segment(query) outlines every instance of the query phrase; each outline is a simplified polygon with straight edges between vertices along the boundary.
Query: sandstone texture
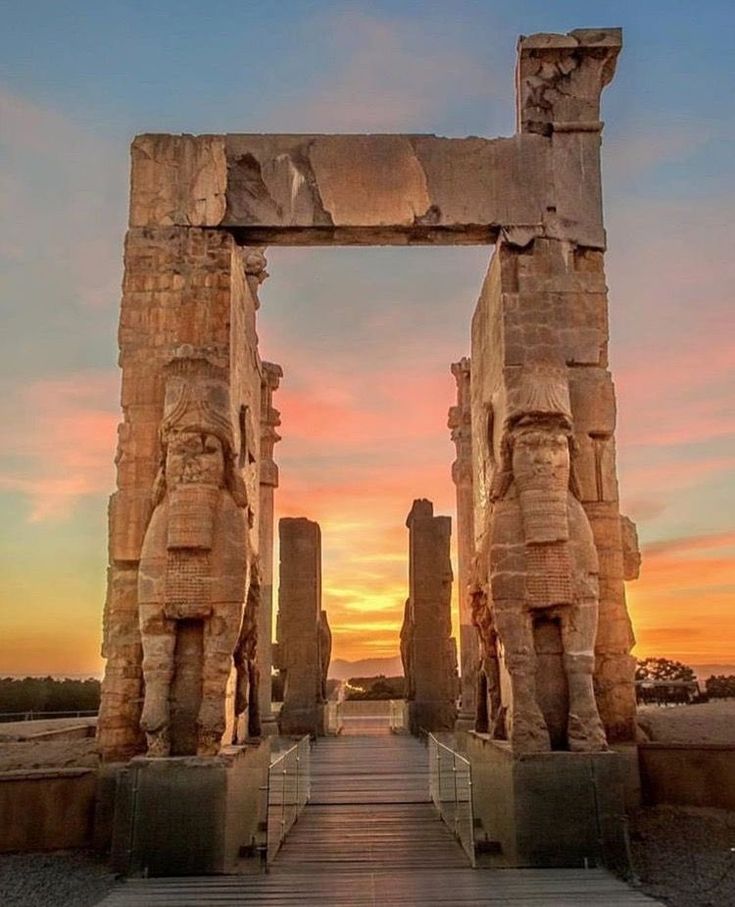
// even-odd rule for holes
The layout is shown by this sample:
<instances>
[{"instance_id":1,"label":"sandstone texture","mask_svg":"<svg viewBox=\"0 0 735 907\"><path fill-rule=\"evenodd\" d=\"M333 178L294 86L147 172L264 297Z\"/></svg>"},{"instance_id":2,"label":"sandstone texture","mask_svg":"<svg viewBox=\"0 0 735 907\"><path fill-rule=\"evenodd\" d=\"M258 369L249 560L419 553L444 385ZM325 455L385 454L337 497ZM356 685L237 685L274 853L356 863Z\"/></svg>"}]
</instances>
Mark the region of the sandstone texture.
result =
<instances>
[{"instance_id":1,"label":"sandstone texture","mask_svg":"<svg viewBox=\"0 0 735 907\"><path fill-rule=\"evenodd\" d=\"M280 556L280 575L277 638L278 667L284 677L284 702L278 717L280 734L324 734L326 673L331 651L331 638L325 613L321 607L321 532L318 524L305 518L283 518L279 522Z\"/></svg>"},{"instance_id":2,"label":"sandstone texture","mask_svg":"<svg viewBox=\"0 0 735 907\"><path fill-rule=\"evenodd\" d=\"M452 466L452 478L456 488L456 500L457 514L456 525L458 564L458 594L459 606L461 679L460 708L460 719L467 721L469 727L474 726L477 706L477 693L479 662L480 657L478 637L472 618L470 587L472 562L474 555L474 501L472 455L471 392L471 361L465 357L450 366L457 385L457 403L449 409L448 424L456 451L456 458Z\"/></svg>"},{"instance_id":3,"label":"sandstone texture","mask_svg":"<svg viewBox=\"0 0 735 907\"><path fill-rule=\"evenodd\" d=\"M457 679L456 647L451 636L451 604L452 574L450 555L451 521L449 517L434 516L432 503L424 498L414 501L406 521L409 532L409 592L401 635L401 649L409 701L409 720L411 732L453 730L456 717Z\"/></svg>"},{"instance_id":4,"label":"sandstone texture","mask_svg":"<svg viewBox=\"0 0 735 907\"><path fill-rule=\"evenodd\" d=\"M222 742L242 742L274 727L270 709L273 500L279 477L273 454L280 418L272 403L282 369L260 360L256 327L259 287L267 276L265 245L497 243L473 320L471 359L454 364L458 403L450 413L457 493L463 714L489 733L509 736L518 751L550 747L594 748L635 738L633 635L625 604L624 580L636 577L641 563L634 525L620 516L615 458L615 394L607 360L608 322L600 168L600 93L613 77L622 37L617 28L524 36L517 47L517 134L509 138L445 138L428 135L141 135L133 141L130 208L119 332L123 416L118 435L117 489L110 500L108 585L104 613L103 654L107 660L98 728L98 745L105 761L125 760L136 754L216 754ZM449 640L449 526L419 506L411 520L411 589L400 643L416 717L422 701L437 728L451 725L456 691ZM328 625L321 619L318 527L307 520L283 527L280 656L293 706L285 707L285 727L320 732ZM420 522L427 525L425 567Z\"/></svg>"}]
</instances>

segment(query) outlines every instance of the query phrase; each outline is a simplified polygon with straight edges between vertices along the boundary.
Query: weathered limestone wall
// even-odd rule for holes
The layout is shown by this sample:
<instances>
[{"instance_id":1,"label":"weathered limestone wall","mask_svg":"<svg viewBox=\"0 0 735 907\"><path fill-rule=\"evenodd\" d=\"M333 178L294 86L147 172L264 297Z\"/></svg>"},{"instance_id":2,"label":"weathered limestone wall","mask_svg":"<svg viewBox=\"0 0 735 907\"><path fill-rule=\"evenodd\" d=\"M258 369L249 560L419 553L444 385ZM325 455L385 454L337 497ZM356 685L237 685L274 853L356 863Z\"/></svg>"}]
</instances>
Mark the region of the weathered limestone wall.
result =
<instances>
[{"instance_id":1,"label":"weathered limestone wall","mask_svg":"<svg viewBox=\"0 0 735 907\"><path fill-rule=\"evenodd\" d=\"M275 720L272 714L272 635L274 531L274 494L279 482L278 468L273 458L274 445L281 439L276 430L280 423L280 414L272 405L273 394L278 387L283 373L281 367L273 363L262 362L263 374L261 389L261 417L260 426L261 448L260 479L260 513L259 517L261 574L261 596L258 626L258 663L260 678L260 706L261 722L266 733L275 728Z\"/></svg>"},{"instance_id":2,"label":"weathered limestone wall","mask_svg":"<svg viewBox=\"0 0 735 907\"><path fill-rule=\"evenodd\" d=\"M260 374L255 327L256 298L244 274L243 253L228 233L181 226L137 227L133 215L125 246L125 269L119 333L123 419L118 432L118 489L111 499L108 586L104 624L103 656L107 658L98 734L104 759L125 759L145 748L140 729L142 698L142 656L138 602L138 569L143 541L153 510L153 492L162 454L159 430L163 415L168 365L175 356L203 355L228 378L232 433L240 445L248 444L249 455L241 456L241 475L247 489L249 524L257 528L259 435L254 430L260 418ZM137 165L134 154L130 211L139 217L145 205L145 175ZM250 551L257 554L257 531L250 531Z\"/></svg>"},{"instance_id":3,"label":"weathered limestone wall","mask_svg":"<svg viewBox=\"0 0 735 907\"><path fill-rule=\"evenodd\" d=\"M433 515L433 504L422 498L414 502L406 522L409 533L409 596L402 634L402 652L409 693L409 718L411 733L417 733L421 728L430 731L453 730L456 718L457 679L456 674L456 650L451 635L451 597L452 575L450 556L451 518Z\"/></svg>"},{"instance_id":4,"label":"weathered limestone wall","mask_svg":"<svg viewBox=\"0 0 735 907\"><path fill-rule=\"evenodd\" d=\"M613 30L603 33L575 32L570 36L534 36L519 43L519 128L550 136L555 186L563 187L552 219L558 229L541 235L509 230L497 245L472 324L472 418L475 494L475 527L477 548L497 564L499 549L489 555L487 533L494 506L492 483L497 481L506 451L508 419L516 412L530 374L562 375L562 396L569 399L574 445L572 461L576 494L590 523L599 560L599 620L595 650L595 686L597 701L609 741L633 739L635 707L631 650L634 640L625 604L623 550L615 462L615 397L607 359L608 327L603 251L565 235L565 221L601 223L599 92L612 77L620 36Z\"/></svg>"},{"instance_id":5,"label":"weathered limestone wall","mask_svg":"<svg viewBox=\"0 0 735 907\"><path fill-rule=\"evenodd\" d=\"M477 632L472 621L469 587L475 547L474 532L474 508L471 409L471 367L469 358L464 358L450 367L457 383L457 403L449 411L448 424L456 450L456 458L452 466L452 478L456 487L457 516L458 590L460 629L461 690L460 721L466 721L469 727L474 728L477 698L479 651Z\"/></svg>"},{"instance_id":6,"label":"weathered limestone wall","mask_svg":"<svg viewBox=\"0 0 735 907\"><path fill-rule=\"evenodd\" d=\"M283 518L279 521L280 569L278 628L278 666L284 675L284 701L279 717L280 734L324 734L324 704L321 655L323 629L321 603L321 536L319 524L304 518Z\"/></svg>"}]
</instances>

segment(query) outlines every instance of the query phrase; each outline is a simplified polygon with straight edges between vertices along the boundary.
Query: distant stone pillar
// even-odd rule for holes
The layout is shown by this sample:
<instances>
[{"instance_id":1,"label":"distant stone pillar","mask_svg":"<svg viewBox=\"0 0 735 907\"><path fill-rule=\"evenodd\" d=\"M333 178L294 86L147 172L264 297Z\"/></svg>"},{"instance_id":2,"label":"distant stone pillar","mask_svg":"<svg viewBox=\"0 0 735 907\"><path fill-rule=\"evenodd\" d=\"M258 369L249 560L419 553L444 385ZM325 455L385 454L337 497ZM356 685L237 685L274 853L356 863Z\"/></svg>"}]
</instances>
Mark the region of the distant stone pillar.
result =
<instances>
[{"instance_id":1,"label":"distant stone pillar","mask_svg":"<svg viewBox=\"0 0 735 907\"><path fill-rule=\"evenodd\" d=\"M278 388L283 373L280 366L269 362L262 362L260 439L261 443L259 544L261 567L261 594L258 618L258 662L260 682L259 692L261 723L264 734L276 733L277 729L272 710L272 619L273 595L274 492L279 483L279 470L273 458L274 445L281 439L276 430L280 423L280 413L272 405L273 392Z\"/></svg>"},{"instance_id":2,"label":"distant stone pillar","mask_svg":"<svg viewBox=\"0 0 735 907\"><path fill-rule=\"evenodd\" d=\"M279 609L278 620L278 665L284 676L284 700L279 719L280 734L323 734L325 730L320 637L323 632L321 604L321 535L318 523L303 518L284 518L279 521L280 561Z\"/></svg>"},{"instance_id":3,"label":"distant stone pillar","mask_svg":"<svg viewBox=\"0 0 735 907\"><path fill-rule=\"evenodd\" d=\"M472 470L472 428L471 421L470 360L465 357L450 366L457 385L457 404L449 409L448 426L451 430L451 437L456 446L456 458L452 466L452 478L456 487L457 516L458 588L460 631L461 692L459 722L462 727L474 728L477 699L477 689L479 654L477 632L472 622L469 592L470 575L474 548L474 508Z\"/></svg>"},{"instance_id":4,"label":"distant stone pillar","mask_svg":"<svg viewBox=\"0 0 735 907\"><path fill-rule=\"evenodd\" d=\"M411 732L453 730L456 718L456 657L451 634L451 597L452 575L450 556L451 518L433 515L433 505L428 499L415 500L406 521L409 532L409 598L406 609L405 622L408 632L403 633L404 667L409 673L413 696L409 703L409 722Z\"/></svg>"}]
</instances>

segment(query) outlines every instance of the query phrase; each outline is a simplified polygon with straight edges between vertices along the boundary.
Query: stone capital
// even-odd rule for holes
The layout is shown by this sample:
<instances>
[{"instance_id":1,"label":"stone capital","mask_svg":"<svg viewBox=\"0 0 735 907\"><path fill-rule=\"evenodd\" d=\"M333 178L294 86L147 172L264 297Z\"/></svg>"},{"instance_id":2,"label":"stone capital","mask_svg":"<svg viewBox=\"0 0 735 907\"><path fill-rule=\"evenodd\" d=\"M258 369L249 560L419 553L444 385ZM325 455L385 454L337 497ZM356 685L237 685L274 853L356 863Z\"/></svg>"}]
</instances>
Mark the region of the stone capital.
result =
<instances>
[{"instance_id":1,"label":"stone capital","mask_svg":"<svg viewBox=\"0 0 735 907\"><path fill-rule=\"evenodd\" d=\"M551 34L536 34L519 39L516 72L517 131L549 135L555 132L599 132L603 126L600 120L600 97L603 89L613 78L618 55L622 46L622 30L618 28L602 29L579 29L565 35Z\"/></svg>"}]
</instances>

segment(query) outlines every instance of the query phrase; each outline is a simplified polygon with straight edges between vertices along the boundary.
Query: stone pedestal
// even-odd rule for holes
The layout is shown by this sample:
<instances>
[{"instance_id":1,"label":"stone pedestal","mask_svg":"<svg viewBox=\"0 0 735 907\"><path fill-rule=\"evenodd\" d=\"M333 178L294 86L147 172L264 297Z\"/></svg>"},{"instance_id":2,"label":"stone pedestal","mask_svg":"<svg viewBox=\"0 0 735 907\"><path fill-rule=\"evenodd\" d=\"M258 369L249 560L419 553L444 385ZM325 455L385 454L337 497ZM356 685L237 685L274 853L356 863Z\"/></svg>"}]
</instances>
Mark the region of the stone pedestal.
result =
<instances>
[{"instance_id":1,"label":"stone pedestal","mask_svg":"<svg viewBox=\"0 0 735 907\"><path fill-rule=\"evenodd\" d=\"M325 734L325 703L323 694L321 654L321 538L319 524L304 518L284 518L279 521L280 555L280 571L277 664L284 675L284 701L278 720L280 733L284 735Z\"/></svg>"},{"instance_id":2,"label":"stone pedestal","mask_svg":"<svg viewBox=\"0 0 735 907\"><path fill-rule=\"evenodd\" d=\"M182 876L260 871L261 822L265 821L265 801L263 791L267 781L270 747L266 741L254 746L224 748L217 757L185 757L161 759L136 756L118 776L112 848L112 866L116 872L131 876Z\"/></svg>"},{"instance_id":3,"label":"stone pedestal","mask_svg":"<svg viewBox=\"0 0 735 907\"><path fill-rule=\"evenodd\" d=\"M471 732L467 737L467 755L472 765L473 799L478 851L485 864L501 867L566 867L605 866L611 869L627 868L625 829L625 759L615 752L589 753L550 752L514 757L508 744Z\"/></svg>"}]
</instances>

